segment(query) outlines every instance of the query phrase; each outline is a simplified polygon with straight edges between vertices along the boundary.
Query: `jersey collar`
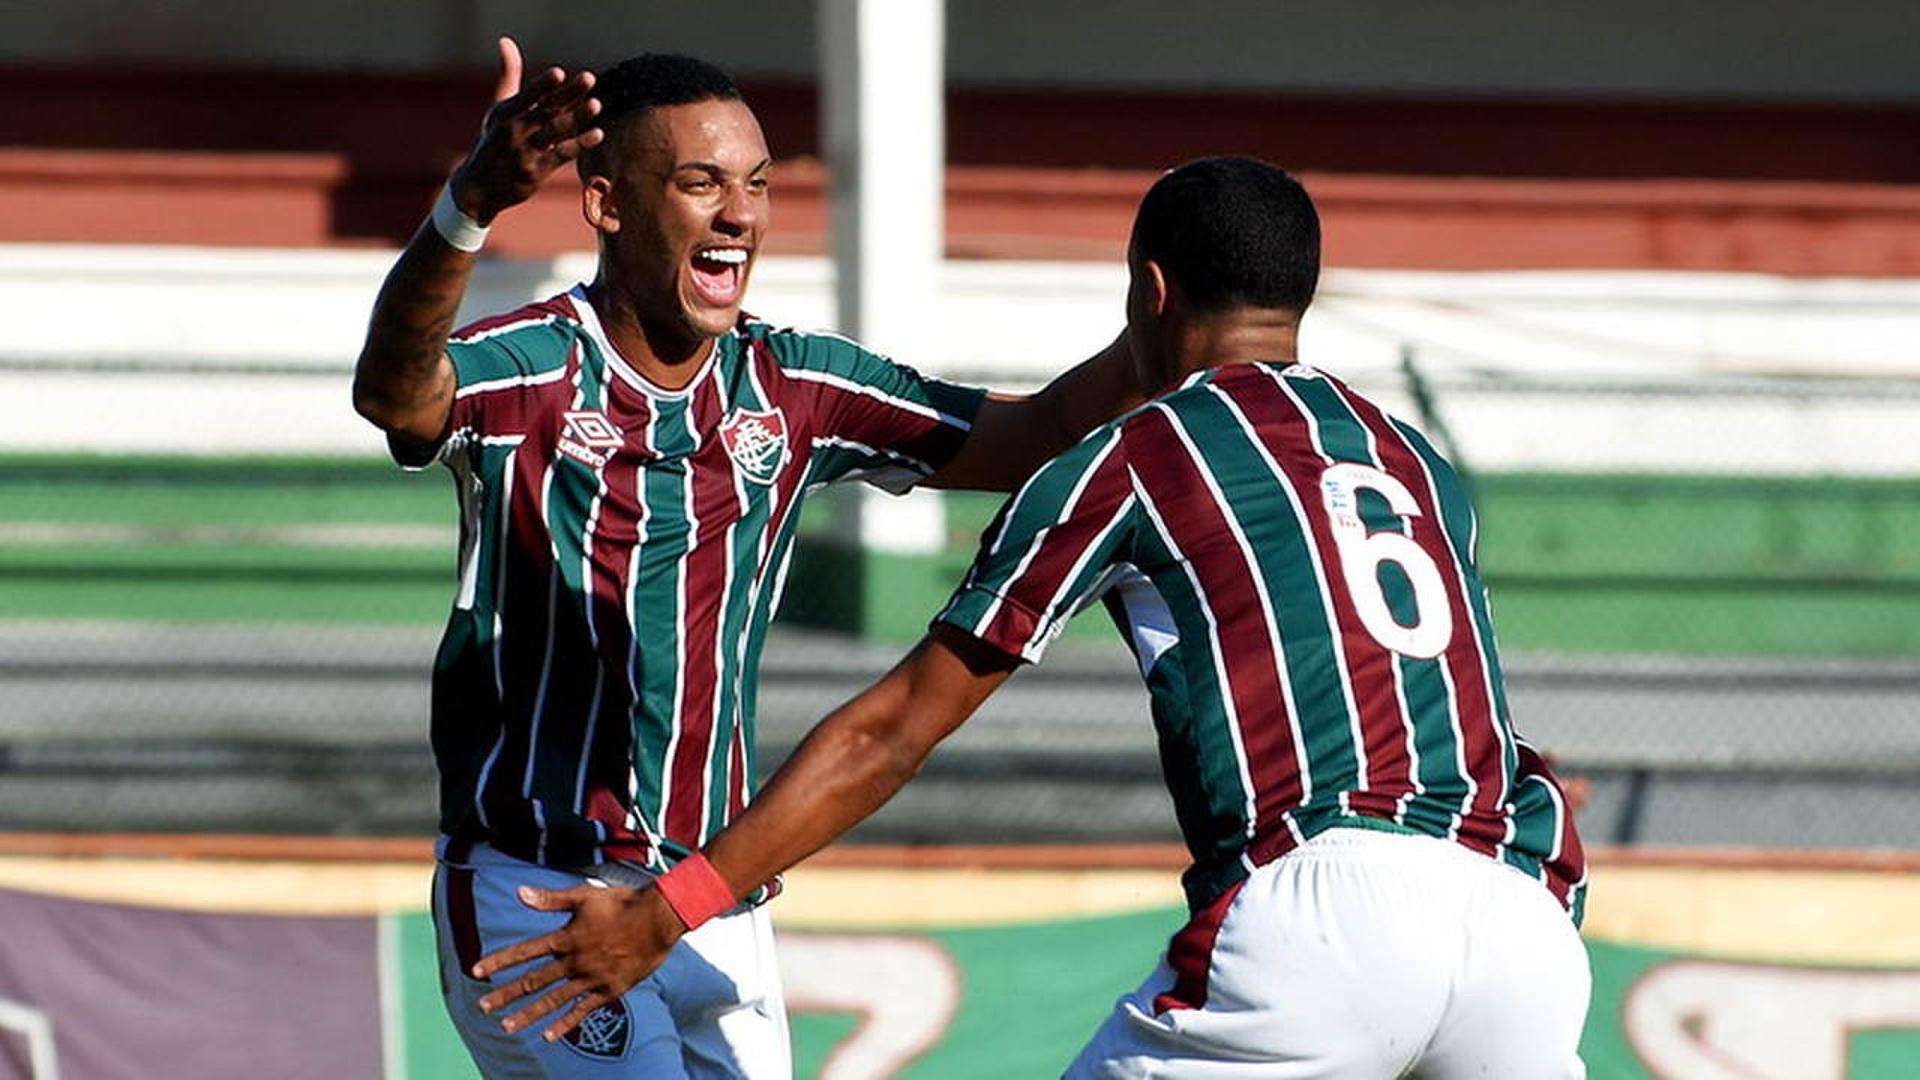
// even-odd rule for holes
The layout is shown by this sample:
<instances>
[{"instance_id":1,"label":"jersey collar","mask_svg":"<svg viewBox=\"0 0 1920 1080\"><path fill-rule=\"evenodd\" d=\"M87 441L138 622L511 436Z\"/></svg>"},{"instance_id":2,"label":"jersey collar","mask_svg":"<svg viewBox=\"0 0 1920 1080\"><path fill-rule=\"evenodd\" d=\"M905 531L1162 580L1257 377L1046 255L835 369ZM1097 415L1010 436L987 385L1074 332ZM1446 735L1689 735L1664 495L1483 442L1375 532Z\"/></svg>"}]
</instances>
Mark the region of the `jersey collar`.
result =
<instances>
[{"instance_id":1,"label":"jersey collar","mask_svg":"<svg viewBox=\"0 0 1920 1080\"><path fill-rule=\"evenodd\" d=\"M676 389L665 388L643 375L624 358L606 334L595 309L588 298L586 285L582 282L569 291L567 295L578 316L578 321L589 338L597 347L609 366L622 381L652 398L670 400L690 398L701 383L707 379L716 366L720 348L718 339L712 340L708 353L696 375L683 387Z\"/></svg>"}]
</instances>

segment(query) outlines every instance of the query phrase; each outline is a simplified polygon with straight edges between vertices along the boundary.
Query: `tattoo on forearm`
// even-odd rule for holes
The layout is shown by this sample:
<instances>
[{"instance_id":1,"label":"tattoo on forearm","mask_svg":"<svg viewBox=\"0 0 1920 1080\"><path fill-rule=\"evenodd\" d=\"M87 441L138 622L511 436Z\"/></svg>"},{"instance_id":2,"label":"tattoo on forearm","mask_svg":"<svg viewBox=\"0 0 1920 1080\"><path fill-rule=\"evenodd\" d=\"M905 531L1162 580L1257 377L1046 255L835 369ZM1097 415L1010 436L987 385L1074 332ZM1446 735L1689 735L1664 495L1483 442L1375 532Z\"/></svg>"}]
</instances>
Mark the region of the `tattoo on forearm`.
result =
<instances>
[{"instance_id":1,"label":"tattoo on forearm","mask_svg":"<svg viewBox=\"0 0 1920 1080\"><path fill-rule=\"evenodd\" d=\"M376 301L358 374L366 392L400 408L429 402L437 391L440 360L471 274L473 258L447 245L424 224L407 246L385 280Z\"/></svg>"}]
</instances>

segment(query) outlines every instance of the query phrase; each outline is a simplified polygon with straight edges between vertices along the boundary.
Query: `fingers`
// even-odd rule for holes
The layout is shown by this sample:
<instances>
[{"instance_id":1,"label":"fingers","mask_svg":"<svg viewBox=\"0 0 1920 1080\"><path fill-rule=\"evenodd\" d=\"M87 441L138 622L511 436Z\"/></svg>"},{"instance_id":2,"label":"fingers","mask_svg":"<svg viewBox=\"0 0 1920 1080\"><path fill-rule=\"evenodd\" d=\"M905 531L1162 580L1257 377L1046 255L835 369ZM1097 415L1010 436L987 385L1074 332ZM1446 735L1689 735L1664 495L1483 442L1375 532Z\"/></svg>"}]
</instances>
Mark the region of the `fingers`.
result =
<instances>
[{"instance_id":1,"label":"fingers","mask_svg":"<svg viewBox=\"0 0 1920 1080\"><path fill-rule=\"evenodd\" d=\"M527 972L482 997L478 1003L482 1012L490 1014L508 1006L562 979L566 973L558 963L549 963Z\"/></svg>"},{"instance_id":2,"label":"fingers","mask_svg":"<svg viewBox=\"0 0 1920 1080\"><path fill-rule=\"evenodd\" d=\"M546 154L559 164L575 159L585 150L602 143L605 138L605 130L596 126L571 138L564 138L554 142L544 148Z\"/></svg>"},{"instance_id":3,"label":"fingers","mask_svg":"<svg viewBox=\"0 0 1920 1080\"><path fill-rule=\"evenodd\" d=\"M567 88L569 83L588 73L576 73L573 80L569 80L562 68L549 67L536 74L515 92L496 100L489 113L490 118L497 120L510 120L533 115L551 107L553 94L559 89Z\"/></svg>"},{"instance_id":4,"label":"fingers","mask_svg":"<svg viewBox=\"0 0 1920 1080\"><path fill-rule=\"evenodd\" d=\"M574 909L585 899L597 891L595 886L577 886L563 890L552 890L523 885L517 891L518 898L526 906L535 910L552 911Z\"/></svg>"},{"instance_id":5,"label":"fingers","mask_svg":"<svg viewBox=\"0 0 1920 1080\"><path fill-rule=\"evenodd\" d=\"M501 1027L509 1033L520 1031L557 1012L582 994L582 989L576 983L564 982L527 1006L502 1020ZM556 1039L568 1029L549 1030L543 1033L549 1041ZM587 995L587 999L603 1003L605 996L596 993ZM597 1004L586 1011L591 1013Z\"/></svg>"},{"instance_id":6,"label":"fingers","mask_svg":"<svg viewBox=\"0 0 1920 1080\"><path fill-rule=\"evenodd\" d=\"M522 904L535 910L555 910L563 906L571 906L560 900L558 891L539 888L531 886L521 886L517 891L518 898Z\"/></svg>"},{"instance_id":7,"label":"fingers","mask_svg":"<svg viewBox=\"0 0 1920 1080\"><path fill-rule=\"evenodd\" d=\"M549 144L576 135L591 126L592 120L600 112L601 104L597 98L588 97L551 106L544 105L525 114L527 122L535 127L529 135L545 135Z\"/></svg>"},{"instance_id":8,"label":"fingers","mask_svg":"<svg viewBox=\"0 0 1920 1080\"><path fill-rule=\"evenodd\" d=\"M595 127L575 138L564 140L547 147L547 153L561 163L577 158L581 152L599 144L604 141L605 133L603 129Z\"/></svg>"},{"instance_id":9,"label":"fingers","mask_svg":"<svg viewBox=\"0 0 1920 1080\"><path fill-rule=\"evenodd\" d=\"M496 103L508 99L519 91L523 62L517 43L510 37L502 36L497 42L501 65L501 71L494 90L493 99Z\"/></svg>"},{"instance_id":10,"label":"fingers","mask_svg":"<svg viewBox=\"0 0 1920 1080\"><path fill-rule=\"evenodd\" d=\"M601 104L598 99L591 96L595 78L592 72L575 72L531 104L526 115L548 129L564 136L570 136L583 127L600 111Z\"/></svg>"},{"instance_id":11,"label":"fingers","mask_svg":"<svg viewBox=\"0 0 1920 1080\"><path fill-rule=\"evenodd\" d=\"M566 77L560 68L550 68L534 78L521 92L497 104L489 123L499 124L513 133L509 138L538 153L552 154L556 148L593 130L593 119L601 110L601 102L591 94L594 83L594 73L582 71ZM554 154L561 161L598 142L597 138L580 146L569 146L564 153Z\"/></svg>"},{"instance_id":12,"label":"fingers","mask_svg":"<svg viewBox=\"0 0 1920 1080\"><path fill-rule=\"evenodd\" d=\"M596 80L592 71L578 71L568 75L562 67L547 67L532 78L517 92L495 103L494 112L503 119L551 116L580 107L587 99Z\"/></svg>"},{"instance_id":13,"label":"fingers","mask_svg":"<svg viewBox=\"0 0 1920 1080\"><path fill-rule=\"evenodd\" d=\"M568 951L570 939L567 930L563 928L548 934L511 945L483 957L471 968L474 978L485 980L500 971L541 957L565 955Z\"/></svg>"},{"instance_id":14,"label":"fingers","mask_svg":"<svg viewBox=\"0 0 1920 1080\"><path fill-rule=\"evenodd\" d=\"M549 1026L542 1034L547 1041L555 1041L574 1029L588 1017L611 1000L607 995L594 993L581 998L566 1015Z\"/></svg>"},{"instance_id":15,"label":"fingers","mask_svg":"<svg viewBox=\"0 0 1920 1080\"><path fill-rule=\"evenodd\" d=\"M505 38L500 40L503 69L498 91L507 94L489 108L474 147L456 170L454 182L482 212L475 219L488 222L503 211L530 198L555 170L604 139L604 134L593 125L602 105L592 94L596 77L586 70L568 75L559 67L549 67L531 78L515 92L510 87L518 78L518 48Z\"/></svg>"}]
</instances>

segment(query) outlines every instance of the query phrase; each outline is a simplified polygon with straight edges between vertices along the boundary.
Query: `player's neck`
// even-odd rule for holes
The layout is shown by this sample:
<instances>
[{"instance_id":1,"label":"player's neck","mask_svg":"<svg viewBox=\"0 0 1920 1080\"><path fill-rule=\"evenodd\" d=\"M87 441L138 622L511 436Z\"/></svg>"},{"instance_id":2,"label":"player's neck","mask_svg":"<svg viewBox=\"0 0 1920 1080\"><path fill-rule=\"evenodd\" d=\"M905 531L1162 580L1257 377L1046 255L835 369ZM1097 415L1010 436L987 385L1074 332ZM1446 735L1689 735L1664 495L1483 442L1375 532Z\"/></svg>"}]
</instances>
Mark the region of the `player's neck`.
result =
<instances>
[{"instance_id":1,"label":"player's neck","mask_svg":"<svg viewBox=\"0 0 1920 1080\"><path fill-rule=\"evenodd\" d=\"M1251 362L1272 362L1289 363L1297 359L1298 315L1291 312L1257 309L1194 318L1183 322L1172 338L1176 382L1199 370Z\"/></svg>"},{"instance_id":2,"label":"player's neck","mask_svg":"<svg viewBox=\"0 0 1920 1080\"><path fill-rule=\"evenodd\" d=\"M625 361L649 381L666 390L681 390L696 377L714 345L714 339L675 331L643 318L634 304L624 301L620 290L609 288L601 278L588 286L587 293L609 341Z\"/></svg>"}]
</instances>

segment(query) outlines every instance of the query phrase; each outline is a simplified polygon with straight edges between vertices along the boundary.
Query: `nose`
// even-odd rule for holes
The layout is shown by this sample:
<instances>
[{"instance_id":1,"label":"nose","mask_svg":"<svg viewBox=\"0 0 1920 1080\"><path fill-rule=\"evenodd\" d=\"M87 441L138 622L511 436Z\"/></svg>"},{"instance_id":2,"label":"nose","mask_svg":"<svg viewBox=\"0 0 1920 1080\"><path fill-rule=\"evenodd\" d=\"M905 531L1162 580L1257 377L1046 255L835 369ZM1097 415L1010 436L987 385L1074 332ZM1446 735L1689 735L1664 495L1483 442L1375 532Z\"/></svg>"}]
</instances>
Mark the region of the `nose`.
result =
<instances>
[{"instance_id":1,"label":"nose","mask_svg":"<svg viewBox=\"0 0 1920 1080\"><path fill-rule=\"evenodd\" d=\"M762 223L766 215L766 199L764 191L756 190L747 183L735 181L726 185L726 196L716 214L714 223L717 230L731 237L738 237L746 234Z\"/></svg>"}]
</instances>

